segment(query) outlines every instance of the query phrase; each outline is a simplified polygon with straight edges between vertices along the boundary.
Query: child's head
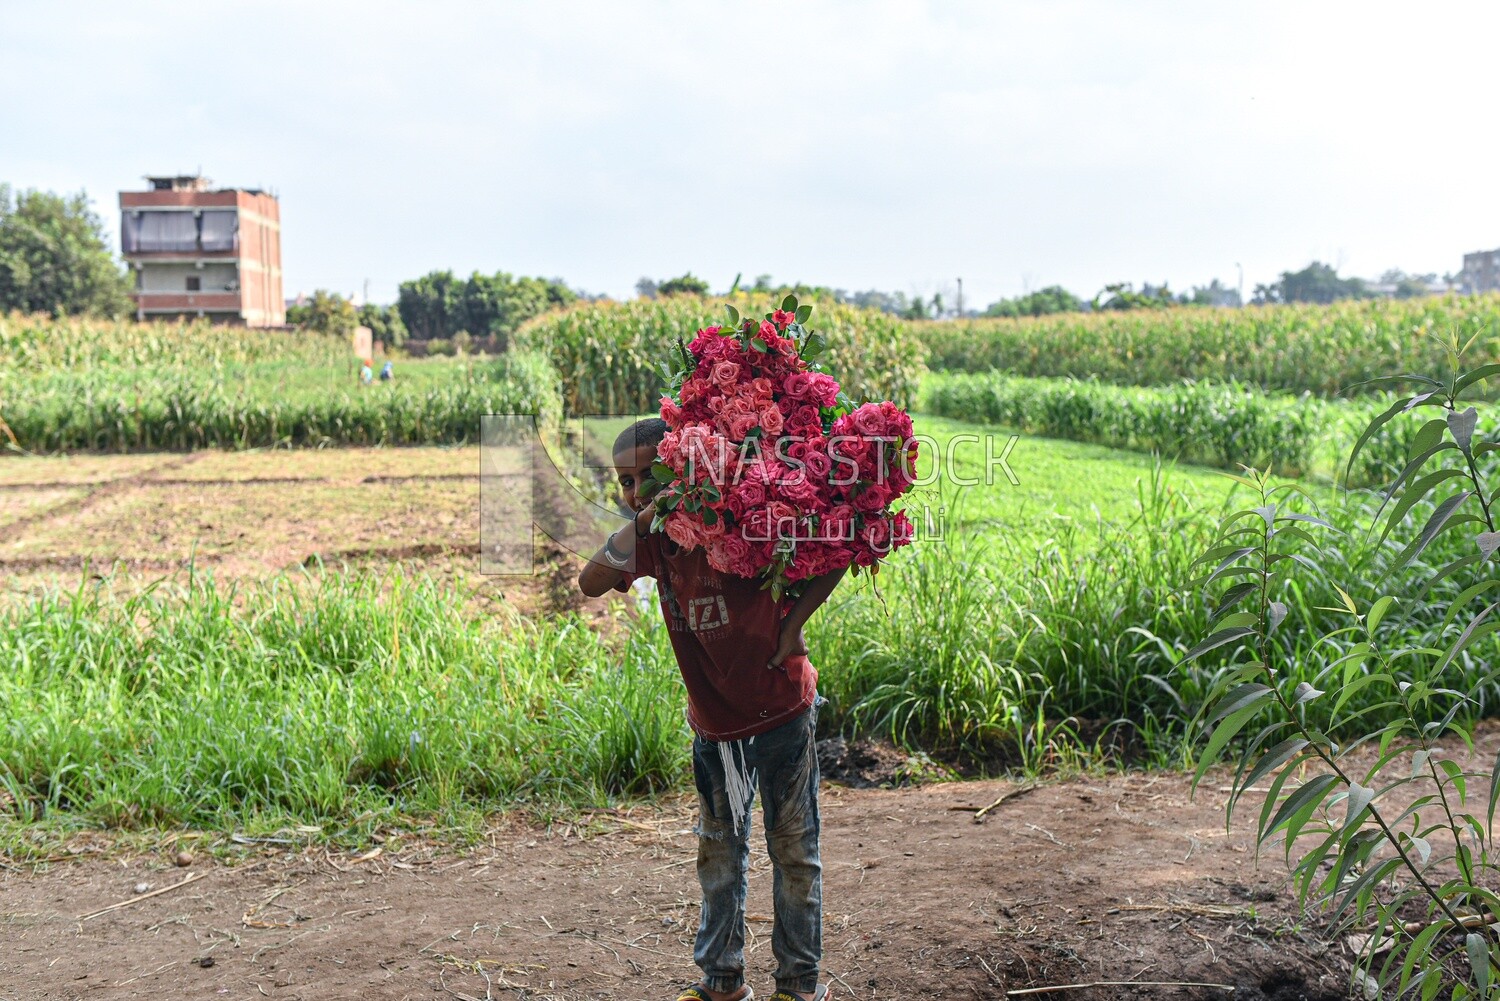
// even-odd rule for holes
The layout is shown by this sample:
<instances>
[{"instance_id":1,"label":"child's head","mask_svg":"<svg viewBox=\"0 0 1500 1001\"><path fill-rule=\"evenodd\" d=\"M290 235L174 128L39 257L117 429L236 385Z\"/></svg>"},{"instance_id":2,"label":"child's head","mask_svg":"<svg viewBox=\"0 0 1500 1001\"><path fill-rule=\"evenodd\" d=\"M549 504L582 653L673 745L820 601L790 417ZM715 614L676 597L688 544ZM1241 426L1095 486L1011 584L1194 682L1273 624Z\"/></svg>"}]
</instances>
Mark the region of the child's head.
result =
<instances>
[{"instance_id":1,"label":"child's head","mask_svg":"<svg viewBox=\"0 0 1500 1001\"><path fill-rule=\"evenodd\" d=\"M614 444L612 453L625 505L631 510L642 511L649 500L649 496L643 496L638 492L641 485L648 477L651 466L657 459L657 447L667 433L668 425L660 418L648 418L636 422L621 432Z\"/></svg>"}]
</instances>

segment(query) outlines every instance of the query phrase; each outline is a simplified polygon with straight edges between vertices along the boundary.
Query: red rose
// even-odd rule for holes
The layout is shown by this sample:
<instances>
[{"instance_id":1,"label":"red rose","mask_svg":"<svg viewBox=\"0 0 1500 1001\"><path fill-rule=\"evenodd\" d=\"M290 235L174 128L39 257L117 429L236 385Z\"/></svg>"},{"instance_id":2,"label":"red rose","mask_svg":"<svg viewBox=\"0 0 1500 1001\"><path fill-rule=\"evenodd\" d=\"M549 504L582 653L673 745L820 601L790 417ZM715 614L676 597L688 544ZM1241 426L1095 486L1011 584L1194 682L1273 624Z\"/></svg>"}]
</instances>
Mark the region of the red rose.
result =
<instances>
[{"instance_id":1,"label":"red rose","mask_svg":"<svg viewBox=\"0 0 1500 1001\"><path fill-rule=\"evenodd\" d=\"M888 487L880 483L872 483L864 488L854 499L854 506L863 512L874 512L882 510L891 500L891 493Z\"/></svg>"}]
</instances>

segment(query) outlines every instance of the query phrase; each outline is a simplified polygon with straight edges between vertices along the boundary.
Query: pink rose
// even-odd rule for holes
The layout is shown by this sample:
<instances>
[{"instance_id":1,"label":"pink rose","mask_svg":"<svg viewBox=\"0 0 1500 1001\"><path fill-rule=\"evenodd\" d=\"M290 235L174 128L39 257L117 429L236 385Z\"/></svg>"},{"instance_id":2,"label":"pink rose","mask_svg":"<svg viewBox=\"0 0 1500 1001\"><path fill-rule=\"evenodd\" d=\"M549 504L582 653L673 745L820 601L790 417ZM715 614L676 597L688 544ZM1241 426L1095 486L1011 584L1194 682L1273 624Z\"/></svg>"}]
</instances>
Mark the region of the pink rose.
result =
<instances>
[{"instance_id":1,"label":"pink rose","mask_svg":"<svg viewBox=\"0 0 1500 1001\"><path fill-rule=\"evenodd\" d=\"M769 544L776 539L776 526L768 510L764 507L758 507L747 512L746 517L738 533L742 539L747 541L763 542Z\"/></svg>"},{"instance_id":2,"label":"pink rose","mask_svg":"<svg viewBox=\"0 0 1500 1001\"><path fill-rule=\"evenodd\" d=\"M892 548L906 545L911 543L914 537L914 527L904 510L895 512L892 521Z\"/></svg>"},{"instance_id":3,"label":"pink rose","mask_svg":"<svg viewBox=\"0 0 1500 1001\"><path fill-rule=\"evenodd\" d=\"M668 537L679 546L685 549L693 549L702 544L702 538L700 532L701 523L696 523L692 516L683 511L679 510L668 516L663 526Z\"/></svg>"},{"instance_id":4,"label":"pink rose","mask_svg":"<svg viewBox=\"0 0 1500 1001\"><path fill-rule=\"evenodd\" d=\"M886 434L887 422L885 416L877 405L871 404L864 404L855 410L849 415L855 431L861 434L874 436Z\"/></svg>"},{"instance_id":5,"label":"pink rose","mask_svg":"<svg viewBox=\"0 0 1500 1001\"><path fill-rule=\"evenodd\" d=\"M763 484L752 480L744 480L732 489L731 497L738 500L746 513L764 505L766 500L766 492Z\"/></svg>"},{"instance_id":6,"label":"pink rose","mask_svg":"<svg viewBox=\"0 0 1500 1001\"><path fill-rule=\"evenodd\" d=\"M759 416L753 413L736 413L728 418L728 429L729 437L737 441L743 441L746 436L759 422Z\"/></svg>"},{"instance_id":7,"label":"pink rose","mask_svg":"<svg viewBox=\"0 0 1500 1001\"><path fill-rule=\"evenodd\" d=\"M831 376L824 373L810 373L811 382L808 394L819 406L831 407L835 405L840 388L836 380Z\"/></svg>"},{"instance_id":8,"label":"pink rose","mask_svg":"<svg viewBox=\"0 0 1500 1001\"><path fill-rule=\"evenodd\" d=\"M889 551L892 537L890 523L886 518L878 517L866 521L861 532L861 537L865 544L877 552L884 553Z\"/></svg>"},{"instance_id":9,"label":"pink rose","mask_svg":"<svg viewBox=\"0 0 1500 1001\"><path fill-rule=\"evenodd\" d=\"M783 419L781 413L776 407L768 405L759 411L758 422L766 435L779 435L783 429Z\"/></svg>"},{"instance_id":10,"label":"pink rose","mask_svg":"<svg viewBox=\"0 0 1500 1001\"><path fill-rule=\"evenodd\" d=\"M680 431L668 431L658 445L657 454L660 460L670 466L676 471L680 472L682 468L680 445Z\"/></svg>"},{"instance_id":11,"label":"pink rose","mask_svg":"<svg viewBox=\"0 0 1500 1001\"><path fill-rule=\"evenodd\" d=\"M794 398L801 399L807 396L813 384L813 374L808 372L796 372L786 377L782 384L783 393Z\"/></svg>"},{"instance_id":12,"label":"pink rose","mask_svg":"<svg viewBox=\"0 0 1500 1001\"><path fill-rule=\"evenodd\" d=\"M726 360L715 363L712 372L712 382L726 392L731 391L737 383L740 373L740 365L733 361Z\"/></svg>"},{"instance_id":13,"label":"pink rose","mask_svg":"<svg viewBox=\"0 0 1500 1001\"><path fill-rule=\"evenodd\" d=\"M820 498L819 486L806 476L792 478L780 486L780 494L787 500L805 510L809 510L816 506Z\"/></svg>"},{"instance_id":14,"label":"pink rose","mask_svg":"<svg viewBox=\"0 0 1500 1001\"><path fill-rule=\"evenodd\" d=\"M752 547L739 534L726 534L720 542L725 558L731 569L742 566L752 558Z\"/></svg>"},{"instance_id":15,"label":"pink rose","mask_svg":"<svg viewBox=\"0 0 1500 1001\"><path fill-rule=\"evenodd\" d=\"M797 511L792 505L781 500L771 500L766 503L765 509L772 519L773 524L780 523L784 519L796 519Z\"/></svg>"}]
</instances>

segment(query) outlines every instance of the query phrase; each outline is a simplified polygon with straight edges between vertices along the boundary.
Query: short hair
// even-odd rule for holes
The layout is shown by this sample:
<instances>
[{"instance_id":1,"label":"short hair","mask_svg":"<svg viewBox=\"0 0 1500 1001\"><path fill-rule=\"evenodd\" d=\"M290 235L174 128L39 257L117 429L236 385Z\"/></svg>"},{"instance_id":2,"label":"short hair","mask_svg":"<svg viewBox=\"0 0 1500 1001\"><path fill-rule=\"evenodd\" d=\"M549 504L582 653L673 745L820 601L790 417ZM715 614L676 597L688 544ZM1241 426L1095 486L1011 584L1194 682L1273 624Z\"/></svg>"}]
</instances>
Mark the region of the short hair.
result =
<instances>
[{"instance_id":1,"label":"short hair","mask_svg":"<svg viewBox=\"0 0 1500 1001\"><path fill-rule=\"evenodd\" d=\"M654 447L660 444L669 429L667 422L658 416L637 421L622 431L616 439L611 454L618 455L636 448L647 446Z\"/></svg>"}]
</instances>

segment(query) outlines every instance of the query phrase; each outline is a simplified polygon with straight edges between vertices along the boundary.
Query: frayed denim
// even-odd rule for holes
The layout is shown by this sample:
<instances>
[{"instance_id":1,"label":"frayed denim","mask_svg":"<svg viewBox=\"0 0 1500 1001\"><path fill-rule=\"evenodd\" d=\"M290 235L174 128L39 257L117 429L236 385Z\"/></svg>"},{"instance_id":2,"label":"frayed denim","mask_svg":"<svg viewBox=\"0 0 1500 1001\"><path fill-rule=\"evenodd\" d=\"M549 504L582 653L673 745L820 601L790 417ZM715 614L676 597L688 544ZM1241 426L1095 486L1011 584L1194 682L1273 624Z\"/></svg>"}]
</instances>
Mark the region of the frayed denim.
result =
<instances>
[{"instance_id":1,"label":"frayed denim","mask_svg":"<svg viewBox=\"0 0 1500 1001\"><path fill-rule=\"evenodd\" d=\"M821 866L819 850L818 765L814 739L818 709L825 700L820 695L809 710L780 727L754 737L723 743L694 738L693 761L699 804L697 871L703 894L694 958L710 990L735 991L744 981L744 931L748 877L750 810L757 787L762 801L768 853L773 864L773 952L779 964L775 974L777 989L809 993L816 990L821 956Z\"/></svg>"}]
</instances>

